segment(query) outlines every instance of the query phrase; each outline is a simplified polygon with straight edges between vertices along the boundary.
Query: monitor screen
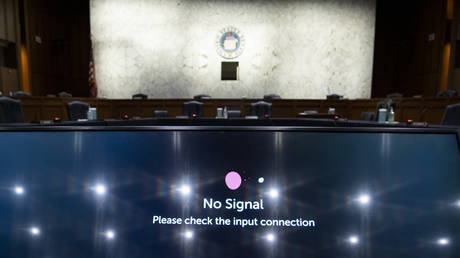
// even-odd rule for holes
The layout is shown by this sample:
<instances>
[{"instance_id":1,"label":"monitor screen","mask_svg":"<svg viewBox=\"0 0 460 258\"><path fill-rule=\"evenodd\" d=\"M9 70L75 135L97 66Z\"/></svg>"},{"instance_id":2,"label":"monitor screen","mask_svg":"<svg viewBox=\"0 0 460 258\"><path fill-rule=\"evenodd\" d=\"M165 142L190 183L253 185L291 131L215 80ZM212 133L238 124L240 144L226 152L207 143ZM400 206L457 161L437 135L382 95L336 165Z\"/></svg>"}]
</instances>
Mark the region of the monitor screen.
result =
<instances>
[{"instance_id":1,"label":"monitor screen","mask_svg":"<svg viewBox=\"0 0 460 258\"><path fill-rule=\"evenodd\" d=\"M365 257L385 258L432 257L453 258L460 255L460 154L456 133L371 132L288 130L170 130L84 131L0 131L0 257L38 257L42 258L67 257L129 257L228 258Z\"/></svg>"}]
</instances>

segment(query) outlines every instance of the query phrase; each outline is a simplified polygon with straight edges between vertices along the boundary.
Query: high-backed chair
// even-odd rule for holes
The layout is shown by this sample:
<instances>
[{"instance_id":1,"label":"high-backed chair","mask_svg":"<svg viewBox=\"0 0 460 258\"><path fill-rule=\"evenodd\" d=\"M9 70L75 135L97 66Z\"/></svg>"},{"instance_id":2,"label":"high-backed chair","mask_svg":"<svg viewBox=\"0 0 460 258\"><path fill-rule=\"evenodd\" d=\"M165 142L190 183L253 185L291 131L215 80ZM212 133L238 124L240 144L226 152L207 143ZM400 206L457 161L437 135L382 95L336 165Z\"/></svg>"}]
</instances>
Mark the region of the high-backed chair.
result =
<instances>
[{"instance_id":1,"label":"high-backed chair","mask_svg":"<svg viewBox=\"0 0 460 258\"><path fill-rule=\"evenodd\" d=\"M240 118L241 116L241 111L239 110L228 110L227 113L227 117L230 118Z\"/></svg>"},{"instance_id":2,"label":"high-backed chair","mask_svg":"<svg viewBox=\"0 0 460 258\"><path fill-rule=\"evenodd\" d=\"M280 95L274 94L267 94L263 96L263 99L267 99L265 100L272 99L281 99Z\"/></svg>"},{"instance_id":3,"label":"high-backed chair","mask_svg":"<svg viewBox=\"0 0 460 258\"><path fill-rule=\"evenodd\" d=\"M72 97L72 94L65 92L59 92L57 95L57 96L62 98L66 97L70 97L68 98Z\"/></svg>"},{"instance_id":4,"label":"high-backed chair","mask_svg":"<svg viewBox=\"0 0 460 258\"><path fill-rule=\"evenodd\" d=\"M166 110L155 110L154 113L154 117L157 118L167 118L168 116L168 111Z\"/></svg>"},{"instance_id":5,"label":"high-backed chair","mask_svg":"<svg viewBox=\"0 0 460 258\"><path fill-rule=\"evenodd\" d=\"M395 98L403 98L403 94L399 93L395 92L397 93L392 93L387 95L387 98L392 98L390 99Z\"/></svg>"},{"instance_id":6,"label":"high-backed chair","mask_svg":"<svg viewBox=\"0 0 460 258\"><path fill-rule=\"evenodd\" d=\"M253 116L257 116L259 118L270 118L272 114L272 104L264 101L258 101L260 102L252 103L251 106L251 113Z\"/></svg>"},{"instance_id":7,"label":"high-backed chair","mask_svg":"<svg viewBox=\"0 0 460 258\"><path fill-rule=\"evenodd\" d=\"M19 123L24 122L24 117L21 103L19 100L15 100L7 97L0 97L0 123Z\"/></svg>"},{"instance_id":8,"label":"high-backed chair","mask_svg":"<svg viewBox=\"0 0 460 258\"><path fill-rule=\"evenodd\" d=\"M436 95L437 98L442 98L446 97L449 98L456 97L458 94L456 90L448 90L446 91L438 92Z\"/></svg>"},{"instance_id":9,"label":"high-backed chair","mask_svg":"<svg viewBox=\"0 0 460 258\"><path fill-rule=\"evenodd\" d=\"M447 106L446 110L443 117L442 124L443 125L453 125L460 126L460 103L456 103L458 104L455 104Z\"/></svg>"},{"instance_id":10,"label":"high-backed chair","mask_svg":"<svg viewBox=\"0 0 460 258\"><path fill-rule=\"evenodd\" d=\"M343 99L343 96L342 95L334 94L329 94L331 95L327 95L326 99L329 100L339 100Z\"/></svg>"},{"instance_id":11,"label":"high-backed chair","mask_svg":"<svg viewBox=\"0 0 460 258\"><path fill-rule=\"evenodd\" d=\"M84 102L76 101L71 102L67 103L67 109L69 120L74 121L76 121L80 119L88 119L88 112L90 105Z\"/></svg>"},{"instance_id":12,"label":"high-backed chair","mask_svg":"<svg viewBox=\"0 0 460 258\"><path fill-rule=\"evenodd\" d=\"M375 112L362 112L361 115L361 120L366 121L377 121L377 117Z\"/></svg>"},{"instance_id":13,"label":"high-backed chair","mask_svg":"<svg viewBox=\"0 0 460 258\"><path fill-rule=\"evenodd\" d=\"M379 109L387 109L388 111L392 108L395 109L395 103L392 99L388 98L384 100L377 103L377 111L378 113Z\"/></svg>"},{"instance_id":14,"label":"high-backed chair","mask_svg":"<svg viewBox=\"0 0 460 258\"><path fill-rule=\"evenodd\" d=\"M17 91L11 94L14 97L30 97L31 95L30 93L22 91Z\"/></svg>"},{"instance_id":15,"label":"high-backed chair","mask_svg":"<svg viewBox=\"0 0 460 258\"><path fill-rule=\"evenodd\" d=\"M198 100L212 99L211 98L211 96L204 94L201 94L194 96L193 99Z\"/></svg>"},{"instance_id":16,"label":"high-backed chair","mask_svg":"<svg viewBox=\"0 0 460 258\"><path fill-rule=\"evenodd\" d=\"M132 95L132 99L143 100L147 99L149 97L145 94L140 93Z\"/></svg>"},{"instance_id":17,"label":"high-backed chair","mask_svg":"<svg viewBox=\"0 0 460 258\"><path fill-rule=\"evenodd\" d=\"M188 101L190 102L185 102L183 105L183 114L184 116L193 117L202 117L203 113L203 104L202 102L194 101Z\"/></svg>"}]
</instances>

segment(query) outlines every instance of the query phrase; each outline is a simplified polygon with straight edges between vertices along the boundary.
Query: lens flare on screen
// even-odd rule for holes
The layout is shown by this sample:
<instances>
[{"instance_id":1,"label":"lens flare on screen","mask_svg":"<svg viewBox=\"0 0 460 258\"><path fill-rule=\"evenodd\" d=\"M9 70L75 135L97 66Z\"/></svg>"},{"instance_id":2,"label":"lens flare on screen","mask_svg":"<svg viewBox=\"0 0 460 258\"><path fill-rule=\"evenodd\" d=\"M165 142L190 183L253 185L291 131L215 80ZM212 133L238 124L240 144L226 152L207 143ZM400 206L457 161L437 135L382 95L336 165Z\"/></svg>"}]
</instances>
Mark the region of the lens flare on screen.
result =
<instances>
[{"instance_id":1,"label":"lens flare on screen","mask_svg":"<svg viewBox=\"0 0 460 258\"><path fill-rule=\"evenodd\" d=\"M268 233L265 237L265 239L269 242L274 242L276 240L276 236L272 233Z\"/></svg>"},{"instance_id":2,"label":"lens flare on screen","mask_svg":"<svg viewBox=\"0 0 460 258\"><path fill-rule=\"evenodd\" d=\"M115 232L112 230L107 230L104 235L105 235L105 237L109 240L111 240L115 238Z\"/></svg>"},{"instance_id":3,"label":"lens flare on screen","mask_svg":"<svg viewBox=\"0 0 460 258\"><path fill-rule=\"evenodd\" d=\"M178 190L183 196L187 196L191 194L191 187L188 185L185 184L181 186Z\"/></svg>"},{"instance_id":4,"label":"lens flare on screen","mask_svg":"<svg viewBox=\"0 0 460 258\"><path fill-rule=\"evenodd\" d=\"M103 184L98 184L93 187L94 192L98 195L101 196L105 195L107 191L107 187Z\"/></svg>"},{"instance_id":5,"label":"lens flare on screen","mask_svg":"<svg viewBox=\"0 0 460 258\"><path fill-rule=\"evenodd\" d=\"M193 231L189 230L188 230L183 233L185 234L183 234L185 239L192 239L194 235Z\"/></svg>"},{"instance_id":6,"label":"lens flare on screen","mask_svg":"<svg viewBox=\"0 0 460 258\"><path fill-rule=\"evenodd\" d=\"M275 188L273 188L269 190L267 194L269 194L267 195L273 199L277 199L279 196L279 190Z\"/></svg>"},{"instance_id":7,"label":"lens flare on screen","mask_svg":"<svg viewBox=\"0 0 460 258\"><path fill-rule=\"evenodd\" d=\"M159 178L156 178L154 188L156 198L157 197L162 197L172 193L170 190L169 184L163 180Z\"/></svg>"},{"instance_id":8,"label":"lens flare on screen","mask_svg":"<svg viewBox=\"0 0 460 258\"><path fill-rule=\"evenodd\" d=\"M439 244L437 245L444 246L448 245L450 244L450 240L447 238L441 238L439 239L438 239L437 243Z\"/></svg>"},{"instance_id":9,"label":"lens flare on screen","mask_svg":"<svg viewBox=\"0 0 460 258\"><path fill-rule=\"evenodd\" d=\"M356 201L362 206L366 206L370 205L370 204L372 200L371 196L368 194L363 194L359 195L356 199Z\"/></svg>"},{"instance_id":10,"label":"lens flare on screen","mask_svg":"<svg viewBox=\"0 0 460 258\"><path fill-rule=\"evenodd\" d=\"M15 194L19 195L23 195L24 193L25 192L23 187L21 186L17 186L13 188L15 189L14 190Z\"/></svg>"},{"instance_id":11,"label":"lens flare on screen","mask_svg":"<svg viewBox=\"0 0 460 258\"><path fill-rule=\"evenodd\" d=\"M353 245L357 245L359 242L359 237L354 235L353 235L351 236L347 239L347 240L349 244Z\"/></svg>"},{"instance_id":12,"label":"lens flare on screen","mask_svg":"<svg viewBox=\"0 0 460 258\"><path fill-rule=\"evenodd\" d=\"M39 228L37 227L31 227L29 231L31 235L36 236L40 235L41 232Z\"/></svg>"}]
</instances>

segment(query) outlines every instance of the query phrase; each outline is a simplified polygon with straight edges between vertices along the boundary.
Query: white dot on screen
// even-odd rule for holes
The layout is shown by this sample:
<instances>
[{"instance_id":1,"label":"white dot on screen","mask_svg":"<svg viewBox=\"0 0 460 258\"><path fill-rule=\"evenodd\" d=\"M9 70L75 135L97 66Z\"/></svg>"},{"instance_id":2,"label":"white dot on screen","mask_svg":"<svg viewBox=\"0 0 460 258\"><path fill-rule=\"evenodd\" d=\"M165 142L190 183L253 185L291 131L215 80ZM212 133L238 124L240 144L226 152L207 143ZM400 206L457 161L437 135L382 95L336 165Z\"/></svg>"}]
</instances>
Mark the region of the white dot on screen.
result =
<instances>
[{"instance_id":1,"label":"white dot on screen","mask_svg":"<svg viewBox=\"0 0 460 258\"><path fill-rule=\"evenodd\" d=\"M355 245L359 243L359 238L356 236L351 236L348 238L348 242L352 245Z\"/></svg>"},{"instance_id":2,"label":"white dot on screen","mask_svg":"<svg viewBox=\"0 0 460 258\"><path fill-rule=\"evenodd\" d=\"M273 188L274 189L270 189L268 193L268 194L271 198L275 198L274 199L279 197L279 192L278 190Z\"/></svg>"},{"instance_id":3,"label":"white dot on screen","mask_svg":"<svg viewBox=\"0 0 460 258\"><path fill-rule=\"evenodd\" d=\"M276 239L275 235L272 233L268 233L265 237L265 239L269 242L274 242Z\"/></svg>"},{"instance_id":4,"label":"white dot on screen","mask_svg":"<svg viewBox=\"0 0 460 258\"><path fill-rule=\"evenodd\" d=\"M265 178L261 177L258 179L258 183L262 184L263 182L264 184L264 179Z\"/></svg>"},{"instance_id":5,"label":"white dot on screen","mask_svg":"<svg viewBox=\"0 0 460 258\"><path fill-rule=\"evenodd\" d=\"M438 239L437 243L442 246L444 246L450 244L450 240L447 238L442 238Z\"/></svg>"},{"instance_id":6,"label":"white dot on screen","mask_svg":"<svg viewBox=\"0 0 460 258\"><path fill-rule=\"evenodd\" d=\"M94 192L95 190L96 194L100 195L104 195L105 194L107 190L105 185L99 184L94 187Z\"/></svg>"},{"instance_id":7,"label":"white dot on screen","mask_svg":"<svg viewBox=\"0 0 460 258\"><path fill-rule=\"evenodd\" d=\"M191 187L188 185L182 185L179 189L179 193L180 191L182 195L187 196L191 193Z\"/></svg>"},{"instance_id":8,"label":"white dot on screen","mask_svg":"<svg viewBox=\"0 0 460 258\"><path fill-rule=\"evenodd\" d=\"M190 231L186 231L184 234L184 237L187 239L192 239L194 234L193 233L193 232L189 230Z\"/></svg>"},{"instance_id":9,"label":"white dot on screen","mask_svg":"<svg viewBox=\"0 0 460 258\"><path fill-rule=\"evenodd\" d=\"M31 229L30 227L30 231L29 229L31 235L36 236L40 235L40 229L36 227L32 227Z\"/></svg>"},{"instance_id":10,"label":"white dot on screen","mask_svg":"<svg viewBox=\"0 0 460 258\"><path fill-rule=\"evenodd\" d=\"M106 238L110 240L115 238L115 232L112 230L107 230L105 233Z\"/></svg>"},{"instance_id":11,"label":"white dot on screen","mask_svg":"<svg viewBox=\"0 0 460 258\"><path fill-rule=\"evenodd\" d=\"M16 186L14 189L14 191L17 195L21 195L24 194L24 188L20 186Z\"/></svg>"},{"instance_id":12,"label":"white dot on screen","mask_svg":"<svg viewBox=\"0 0 460 258\"><path fill-rule=\"evenodd\" d=\"M360 195L357 199L357 201L362 205L366 205L370 204L371 200L371 197L367 194L364 194Z\"/></svg>"}]
</instances>

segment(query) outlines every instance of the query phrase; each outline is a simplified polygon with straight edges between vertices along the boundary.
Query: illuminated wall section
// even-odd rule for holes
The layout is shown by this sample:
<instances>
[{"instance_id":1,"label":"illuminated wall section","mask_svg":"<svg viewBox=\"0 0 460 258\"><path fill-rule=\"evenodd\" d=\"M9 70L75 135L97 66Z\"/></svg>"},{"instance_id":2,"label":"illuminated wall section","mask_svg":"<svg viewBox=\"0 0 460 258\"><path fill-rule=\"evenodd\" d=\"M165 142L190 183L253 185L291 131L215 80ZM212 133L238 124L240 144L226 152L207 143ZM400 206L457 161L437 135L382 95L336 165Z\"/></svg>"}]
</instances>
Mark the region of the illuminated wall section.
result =
<instances>
[{"instance_id":1,"label":"illuminated wall section","mask_svg":"<svg viewBox=\"0 0 460 258\"><path fill-rule=\"evenodd\" d=\"M153 98L187 98L203 92L217 98L259 98L266 93L278 93L284 98L324 98L327 94L336 93L352 98L369 98L371 90L375 24L375 0L343 0L253 1L155 0L91 0L91 24L100 97L115 98L130 98L132 94L142 92ZM221 81L221 62L227 61L216 52L216 40L220 31L229 26L238 27L245 40L245 48L240 57L230 60L239 62L238 81Z\"/></svg>"}]
</instances>

